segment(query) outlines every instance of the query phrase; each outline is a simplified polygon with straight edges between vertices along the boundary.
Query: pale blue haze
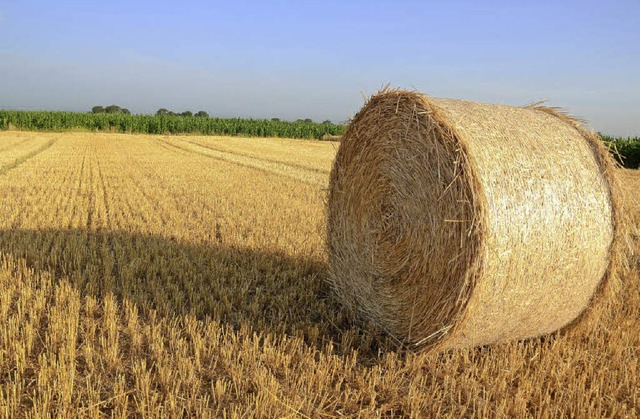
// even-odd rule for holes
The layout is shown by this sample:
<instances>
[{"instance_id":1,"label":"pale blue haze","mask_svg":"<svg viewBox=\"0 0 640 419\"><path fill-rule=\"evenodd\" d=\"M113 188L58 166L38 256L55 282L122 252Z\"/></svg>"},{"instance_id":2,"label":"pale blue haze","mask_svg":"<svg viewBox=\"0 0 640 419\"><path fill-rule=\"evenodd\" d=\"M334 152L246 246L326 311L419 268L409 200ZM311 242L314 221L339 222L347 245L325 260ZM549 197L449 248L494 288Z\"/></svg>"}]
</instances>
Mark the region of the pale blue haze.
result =
<instances>
[{"instance_id":1,"label":"pale blue haze","mask_svg":"<svg viewBox=\"0 0 640 419\"><path fill-rule=\"evenodd\" d=\"M212 115L248 117L345 121L362 106L362 95L370 95L388 82L395 86L419 89L431 95L517 105L545 99L591 121L592 129L616 135L640 135L640 1L527 2L507 1L275 1L173 2L131 1L0 1L0 109L51 109L87 111L94 105L118 104L136 113L154 113L160 106L176 111L204 109Z\"/></svg>"}]
</instances>

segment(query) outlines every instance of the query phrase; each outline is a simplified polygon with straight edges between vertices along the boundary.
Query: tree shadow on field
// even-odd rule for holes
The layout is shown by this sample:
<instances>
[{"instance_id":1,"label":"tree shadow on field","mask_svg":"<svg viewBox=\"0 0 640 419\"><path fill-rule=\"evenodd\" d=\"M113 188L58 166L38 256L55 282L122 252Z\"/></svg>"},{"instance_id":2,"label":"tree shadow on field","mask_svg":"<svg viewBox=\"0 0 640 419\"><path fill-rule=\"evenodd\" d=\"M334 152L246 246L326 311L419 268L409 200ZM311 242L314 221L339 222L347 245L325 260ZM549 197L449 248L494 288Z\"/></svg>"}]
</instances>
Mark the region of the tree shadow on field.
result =
<instances>
[{"instance_id":1,"label":"tree shadow on field","mask_svg":"<svg viewBox=\"0 0 640 419\"><path fill-rule=\"evenodd\" d=\"M201 320L213 319L237 329L245 327L260 334L286 335L303 338L306 343L321 350L331 341L335 352L346 354L357 348L361 362L375 362L380 350L384 351L397 349L393 342L372 328L365 328L341 307L326 282L326 265L319 260L296 258L280 253L220 245L209 242L199 244L183 243L171 238L107 231L67 230L0 230L0 252L25 260L29 268L50 271L58 281L66 277L82 296L92 296L100 301L108 293L114 294L119 301L128 300L136 304L143 315L154 309L159 316L176 319L189 314Z\"/></svg>"}]
</instances>

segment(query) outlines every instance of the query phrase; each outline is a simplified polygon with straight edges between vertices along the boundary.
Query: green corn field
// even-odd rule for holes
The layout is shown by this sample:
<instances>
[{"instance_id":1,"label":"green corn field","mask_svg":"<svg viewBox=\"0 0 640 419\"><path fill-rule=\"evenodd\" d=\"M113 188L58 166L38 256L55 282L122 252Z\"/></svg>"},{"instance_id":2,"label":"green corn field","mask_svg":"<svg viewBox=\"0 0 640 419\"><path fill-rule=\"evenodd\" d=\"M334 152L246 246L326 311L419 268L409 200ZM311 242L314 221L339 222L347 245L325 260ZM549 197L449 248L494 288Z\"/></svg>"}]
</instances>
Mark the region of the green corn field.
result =
<instances>
[{"instance_id":1,"label":"green corn field","mask_svg":"<svg viewBox=\"0 0 640 419\"><path fill-rule=\"evenodd\" d=\"M640 137L631 137L627 138L621 137L613 137L605 135L601 135L602 139L610 146L615 157L624 167L631 168L640 168Z\"/></svg>"},{"instance_id":2,"label":"green corn field","mask_svg":"<svg viewBox=\"0 0 640 419\"><path fill-rule=\"evenodd\" d=\"M320 138L325 135L330 136L342 135L345 126L331 123L292 122L277 120L263 120L232 118L215 118L187 117L172 115L153 115L99 114L72 112L44 111L14 111L0 110L0 130L5 130L10 128L33 131L61 131L78 130L149 134L189 134L261 137L305 138Z\"/></svg>"}]
</instances>

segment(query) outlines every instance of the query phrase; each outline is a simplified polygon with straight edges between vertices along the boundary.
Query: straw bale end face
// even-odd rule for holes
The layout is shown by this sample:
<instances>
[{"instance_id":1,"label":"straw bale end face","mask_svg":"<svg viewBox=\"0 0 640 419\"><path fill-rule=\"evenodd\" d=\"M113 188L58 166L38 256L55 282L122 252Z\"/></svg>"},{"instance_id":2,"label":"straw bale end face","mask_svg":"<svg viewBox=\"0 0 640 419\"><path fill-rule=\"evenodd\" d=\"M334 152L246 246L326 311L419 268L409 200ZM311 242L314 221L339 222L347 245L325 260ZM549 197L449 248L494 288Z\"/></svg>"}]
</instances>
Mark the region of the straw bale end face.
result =
<instances>
[{"instance_id":1,"label":"straw bale end face","mask_svg":"<svg viewBox=\"0 0 640 419\"><path fill-rule=\"evenodd\" d=\"M415 92L388 89L371 98L348 126L333 166L329 193L327 242L332 286L343 302L402 341L417 348L471 346L539 335L556 330L573 321L585 308L609 269L615 233L614 208L610 185L601 165L611 164L577 126L555 114L532 108L517 108L446 99L432 99Z\"/></svg>"}]
</instances>

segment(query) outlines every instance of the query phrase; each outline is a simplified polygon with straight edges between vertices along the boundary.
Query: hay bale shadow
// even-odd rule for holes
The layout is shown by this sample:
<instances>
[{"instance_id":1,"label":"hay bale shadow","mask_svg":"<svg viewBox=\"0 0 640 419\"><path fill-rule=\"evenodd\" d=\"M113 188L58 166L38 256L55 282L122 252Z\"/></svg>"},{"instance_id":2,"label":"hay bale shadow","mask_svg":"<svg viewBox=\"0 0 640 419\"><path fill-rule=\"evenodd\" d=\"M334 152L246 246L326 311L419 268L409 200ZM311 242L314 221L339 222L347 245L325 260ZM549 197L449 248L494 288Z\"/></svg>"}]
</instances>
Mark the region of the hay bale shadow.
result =
<instances>
[{"instance_id":1,"label":"hay bale shadow","mask_svg":"<svg viewBox=\"0 0 640 419\"><path fill-rule=\"evenodd\" d=\"M282 253L226 246L208 242L198 244L181 242L175 238L123 232L55 229L51 230L0 230L0 252L24 260L31 269L49 271L57 281L67 279L84 296L92 296L100 301L108 294L113 294L118 301L128 300L136 304L141 312L172 319L191 315L201 320L216 320L235 329L246 328L260 334L302 338L309 345L321 350L330 344L336 354L347 354L357 349L361 362L375 362L379 353L397 349L397 345L376 330L359 322L336 301L325 279L327 266L319 260L291 257Z\"/></svg>"}]
</instances>

